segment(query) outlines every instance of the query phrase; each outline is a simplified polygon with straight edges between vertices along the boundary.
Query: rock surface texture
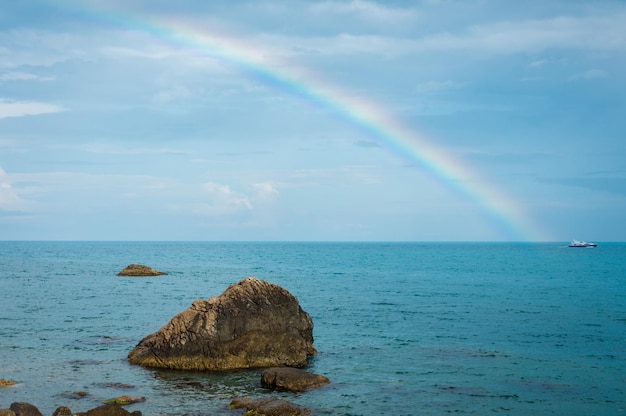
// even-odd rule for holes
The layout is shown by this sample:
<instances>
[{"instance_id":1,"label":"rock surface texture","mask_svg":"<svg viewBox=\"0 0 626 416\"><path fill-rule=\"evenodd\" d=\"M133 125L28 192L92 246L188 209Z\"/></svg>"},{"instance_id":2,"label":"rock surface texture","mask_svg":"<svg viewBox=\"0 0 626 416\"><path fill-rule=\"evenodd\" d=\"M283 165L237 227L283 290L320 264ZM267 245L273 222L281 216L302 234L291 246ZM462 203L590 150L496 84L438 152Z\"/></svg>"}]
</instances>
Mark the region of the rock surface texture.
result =
<instances>
[{"instance_id":1,"label":"rock surface texture","mask_svg":"<svg viewBox=\"0 0 626 416\"><path fill-rule=\"evenodd\" d=\"M177 315L160 330L146 337L130 352L128 359L130 363L150 367L187 370L221 370L280 366L301 367L306 366L308 356L316 353L313 343L313 323L308 313L302 310L296 297L280 286L250 277L230 286L220 296L193 302L191 307Z\"/></svg>"},{"instance_id":2,"label":"rock surface texture","mask_svg":"<svg viewBox=\"0 0 626 416\"><path fill-rule=\"evenodd\" d=\"M317 374L311 373L301 369L285 367L274 367L263 370L261 377L261 383L262 387L278 391L282 391L301 392L328 384L330 381L327 377Z\"/></svg>"},{"instance_id":3,"label":"rock surface texture","mask_svg":"<svg viewBox=\"0 0 626 416\"><path fill-rule=\"evenodd\" d=\"M138 264L130 264L123 270L116 275L121 276L151 276L166 275L167 273L149 267L149 266Z\"/></svg>"}]
</instances>

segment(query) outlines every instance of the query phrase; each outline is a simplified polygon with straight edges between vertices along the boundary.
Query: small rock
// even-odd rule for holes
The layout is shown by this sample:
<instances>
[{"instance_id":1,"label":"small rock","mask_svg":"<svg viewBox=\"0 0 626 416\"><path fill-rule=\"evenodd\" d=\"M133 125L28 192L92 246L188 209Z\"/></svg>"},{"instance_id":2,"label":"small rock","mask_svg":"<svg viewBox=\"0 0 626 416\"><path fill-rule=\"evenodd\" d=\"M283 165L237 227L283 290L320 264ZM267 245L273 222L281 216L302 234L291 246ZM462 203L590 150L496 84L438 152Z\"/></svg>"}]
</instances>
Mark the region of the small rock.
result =
<instances>
[{"instance_id":1,"label":"small rock","mask_svg":"<svg viewBox=\"0 0 626 416\"><path fill-rule=\"evenodd\" d=\"M16 415L12 410L8 409L0 409L0 416L16 416Z\"/></svg>"},{"instance_id":2,"label":"small rock","mask_svg":"<svg viewBox=\"0 0 626 416\"><path fill-rule=\"evenodd\" d=\"M65 406L60 406L62 407L58 407L53 414L53 416L72 416L73 414L70 408Z\"/></svg>"},{"instance_id":3,"label":"small rock","mask_svg":"<svg viewBox=\"0 0 626 416\"><path fill-rule=\"evenodd\" d=\"M4 379L0 379L0 388L3 387L8 387L16 384L15 381Z\"/></svg>"},{"instance_id":4,"label":"small rock","mask_svg":"<svg viewBox=\"0 0 626 416\"><path fill-rule=\"evenodd\" d=\"M256 400L248 398L235 398L229 406L233 409L239 409L244 408L247 410L246 414L250 414L256 416L306 416L311 414L311 410L282 399L272 398L260 399Z\"/></svg>"},{"instance_id":5,"label":"small rock","mask_svg":"<svg viewBox=\"0 0 626 416\"><path fill-rule=\"evenodd\" d=\"M116 404L107 404L88 411L83 416L140 416L142 415L140 411L129 412Z\"/></svg>"},{"instance_id":6,"label":"small rock","mask_svg":"<svg viewBox=\"0 0 626 416\"><path fill-rule=\"evenodd\" d=\"M327 377L305 371L301 369L285 367L284 368L276 367L264 369L261 375L261 386L273 390L282 391L301 392L330 383L330 381Z\"/></svg>"},{"instance_id":7,"label":"small rock","mask_svg":"<svg viewBox=\"0 0 626 416\"><path fill-rule=\"evenodd\" d=\"M123 270L116 275L121 276L150 276L167 275L167 273L149 267L149 266L138 264L130 264Z\"/></svg>"},{"instance_id":8,"label":"small rock","mask_svg":"<svg viewBox=\"0 0 626 416\"><path fill-rule=\"evenodd\" d=\"M141 396L132 396L124 395L113 399L109 400L105 402L106 404L127 405L140 402L144 402L146 400L145 397Z\"/></svg>"}]
</instances>

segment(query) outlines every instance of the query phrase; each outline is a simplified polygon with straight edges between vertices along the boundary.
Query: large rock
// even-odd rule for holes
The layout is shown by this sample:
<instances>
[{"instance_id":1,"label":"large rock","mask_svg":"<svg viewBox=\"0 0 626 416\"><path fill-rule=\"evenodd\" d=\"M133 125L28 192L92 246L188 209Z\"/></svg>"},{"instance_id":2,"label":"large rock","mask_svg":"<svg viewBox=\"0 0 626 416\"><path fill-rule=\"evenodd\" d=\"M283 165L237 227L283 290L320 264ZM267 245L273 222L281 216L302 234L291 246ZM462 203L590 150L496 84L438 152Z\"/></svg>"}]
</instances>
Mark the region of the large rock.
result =
<instances>
[{"instance_id":1,"label":"large rock","mask_svg":"<svg viewBox=\"0 0 626 416\"><path fill-rule=\"evenodd\" d=\"M193 302L191 307L177 315L165 327L143 339L128 355L129 363L150 367L189 370L220 370L244 368L287 366L302 367L306 365L308 356L316 353L313 343L313 323L309 315L300 306L297 299L281 286L249 277L230 287L220 296Z\"/></svg>"},{"instance_id":2,"label":"large rock","mask_svg":"<svg viewBox=\"0 0 626 416\"><path fill-rule=\"evenodd\" d=\"M116 275L121 276L152 276L165 275L168 273L157 270L145 265L137 264L130 264L123 270Z\"/></svg>"},{"instance_id":3,"label":"large rock","mask_svg":"<svg viewBox=\"0 0 626 416\"><path fill-rule=\"evenodd\" d=\"M274 367L263 370L261 377L261 383L262 387L278 391L282 391L301 392L328 384L331 381L326 377L322 375L311 373L301 369L285 367Z\"/></svg>"}]
</instances>

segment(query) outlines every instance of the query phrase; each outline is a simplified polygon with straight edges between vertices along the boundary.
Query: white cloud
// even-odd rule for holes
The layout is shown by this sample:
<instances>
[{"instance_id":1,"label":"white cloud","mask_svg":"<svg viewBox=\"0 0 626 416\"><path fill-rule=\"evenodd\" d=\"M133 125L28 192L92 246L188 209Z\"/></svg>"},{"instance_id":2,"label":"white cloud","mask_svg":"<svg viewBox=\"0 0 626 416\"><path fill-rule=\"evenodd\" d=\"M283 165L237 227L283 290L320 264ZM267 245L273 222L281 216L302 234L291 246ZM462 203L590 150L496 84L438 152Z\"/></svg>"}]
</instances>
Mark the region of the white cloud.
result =
<instances>
[{"instance_id":1,"label":"white cloud","mask_svg":"<svg viewBox=\"0 0 626 416\"><path fill-rule=\"evenodd\" d=\"M12 101L4 99L0 99L0 119L4 118L15 117L53 113L65 111L63 107L51 104L38 102L16 101Z\"/></svg>"},{"instance_id":2,"label":"white cloud","mask_svg":"<svg viewBox=\"0 0 626 416\"><path fill-rule=\"evenodd\" d=\"M258 198L265 200L272 198L278 195L279 191L269 182L265 182L263 183L259 183L253 184L253 187L256 191Z\"/></svg>"},{"instance_id":3,"label":"white cloud","mask_svg":"<svg viewBox=\"0 0 626 416\"><path fill-rule=\"evenodd\" d=\"M586 71L572 75L569 79L570 81L583 80L588 80L601 78L605 78L607 77L607 73L605 71L597 69L592 69L587 71Z\"/></svg>"},{"instance_id":4,"label":"white cloud","mask_svg":"<svg viewBox=\"0 0 626 416\"><path fill-rule=\"evenodd\" d=\"M173 101L184 100L192 97L197 94L197 92L193 92L188 88L184 86L178 85L165 90L162 90L156 93L153 98L155 102L163 104L169 103Z\"/></svg>"},{"instance_id":5,"label":"white cloud","mask_svg":"<svg viewBox=\"0 0 626 416\"><path fill-rule=\"evenodd\" d=\"M217 215L229 214L243 210L252 210L253 206L249 198L245 195L230 189L229 185L224 185L212 182L208 182L202 186L202 190L205 192L205 196L208 198L208 202L196 204L193 209L198 213Z\"/></svg>"},{"instance_id":6,"label":"white cloud","mask_svg":"<svg viewBox=\"0 0 626 416\"><path fill-rule=\"evenodd\" d=\"M418 84L415 89L417 93L428 93L435 92L457 88L460 86L452 80L447 80L445 81L430 81L423 83Z\"/></svg>"},{"instance_id":7,"label":"white cloud","mask_svg":"<svg viewBox=\"0 0 626 416\"><path fill-rule=\"evenodd\" d=\"M521 21L503 21L469 27L465 33L456 34L446 33L441 33L426 37L418 40L418 49L435 51L448 50L473 50L502 53L536 52L554 48L598 50L624 50L626 43L626 13L618 13L610 16L600 17L560 17L548 19L527 20Z\"/></svg>"},{"instance_id":8,"label":"white cloud","mask_svg":"<svg viewBox=\"0 0 626 416\"><path fill-rule=\"evenodd\" d=\"M0 210L11 211L17 211L25 209L25 201L21 199L17 192L13 189L12 184L12 180L0 166Z\"/></svg>"},{"instance_id":9,"label":"white cloud","mask_svg":"<svg viewBox=\"0 0 626 416\"><path fill-rule=\"evenodd\" d=\"M131 155L159 154L186 155L193 154L192 151L168 148L160 147L144 147L140 148L124 147L112 144L100 143L93 143L89 144L84 144L77 147L79 150L91 153L102 154ZM68 148L68 146L58 146L61 148Z\"/></svg>"},{"instance_id":10,"label":"white cloud","mask_svg":"<svg viewBox=\"0 0 626 416\"><path fill-rule=\"evenodd\" d=\"M353 0L349 2L341 1L326 1L313 4L310 8L313 12L340 15L353 15L372 21L404 21L415 18L415 10L409 9L391 8L378 3L371 2L360 0Z\"/></svg>"},{"instance_id":11,"label":"white cloud","mask_svg":"<svg viewBox=\"0 0 626 416\"><path fill-rule=\"evenodd\" d=\"M83 57L84 55L79 45L85 45L87 38L86 36L72 36L65 33L58 33L33 29L18 29L4 32L0 31L0 44L5 45L0 50L0 68L17 68L23 66L39 66L50 67L57 63L65 61L73 57Z\"/></svg>"},{"instance_id":12,"label":"white cloud","mask_svg":"<svg viewBox=\"0 0 626 416\"><path fill-rule=\"evenodd\" d=\"M548 64L549 60L547 59L537 59L530 63L529 66L531 68L537 68L535 69L541 68L547 64Z\"/></svg>"},{"instance_id":13,"label":"white cloud","mask_svg":"<svg viewBox=\"0 0 626 416\"><path fill-rule=\"evenodd\" d=\"M277 34L264 34L256 37L260 45L268 45L264 50L272 48L271 55L302 54L316 56L350 55L359 54L365 55L392 56L411 55L417 53L439 53L456 52L503 54L528 53L536 54L547 50L562 49L604 52L616 51L621 52L626 49L626 13L616 13L610 16L564 17L515 21L501 21L469 26L459 25L456 31L435 31L424 34L416 33L412 36L403 37L372 34L354 34L345 32L331 36L285 36ZM353 4L322 3L315 7L343 9L348 10ZM538 59L529 65L535 69L547 64L546 60Z\"/></svg>"},{"instance_id":14,"label":"white cloud","mask_svg":"<svg viewBox=\"0 0 626 416\"><path fill-rule=\"evenodd\" d=\"M28 81L32 80L41 81L50 81L55 79L55 77L44 77L29 73L25 72L7 72L0 75L0 81Z\"/></svg>"}]
</instances>

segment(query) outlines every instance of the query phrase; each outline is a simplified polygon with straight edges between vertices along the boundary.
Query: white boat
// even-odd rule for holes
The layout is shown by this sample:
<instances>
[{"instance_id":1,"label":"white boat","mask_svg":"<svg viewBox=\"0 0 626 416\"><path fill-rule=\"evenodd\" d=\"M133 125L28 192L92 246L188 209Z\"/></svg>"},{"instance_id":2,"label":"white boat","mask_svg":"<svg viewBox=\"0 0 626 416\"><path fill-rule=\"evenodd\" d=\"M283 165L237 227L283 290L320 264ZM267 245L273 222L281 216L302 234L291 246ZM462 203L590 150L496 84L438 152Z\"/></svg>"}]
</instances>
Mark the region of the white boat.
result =
<instances>
[{"instance_id":1,"label":"white boat","mask_svg":"<svg viewBox=\"0 0 626 416\"><path fill-rule=\"evenodd\" d=\"M597 245L596 243L586 242L587 241L572 240L570 244L569 243L569 247L585 248L590 247L596 247Z\"/></svg>"}]
</instances>

